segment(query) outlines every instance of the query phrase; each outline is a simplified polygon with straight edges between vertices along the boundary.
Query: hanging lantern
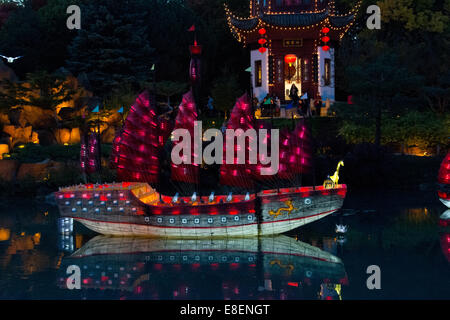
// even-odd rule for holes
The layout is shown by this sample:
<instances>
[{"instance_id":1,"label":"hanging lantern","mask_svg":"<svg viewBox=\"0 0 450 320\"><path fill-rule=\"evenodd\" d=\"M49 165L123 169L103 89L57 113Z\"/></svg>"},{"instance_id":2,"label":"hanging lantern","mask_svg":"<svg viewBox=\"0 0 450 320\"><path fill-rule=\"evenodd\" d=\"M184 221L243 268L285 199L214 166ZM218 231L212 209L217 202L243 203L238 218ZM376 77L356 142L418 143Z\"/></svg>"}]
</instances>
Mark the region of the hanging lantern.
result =
<instances>
[{"instance_id":1,"label":"hanging lantern","mask_svg":"<svg viewBox=\"0 0 450 320\"><path fill-rule=\"evenodd\" d=\"M202 46L195 44L196 45L191 45L190 48L191 55L201 55L202 51Z\"/></svg>"},{"instance_id":2,"label":"hanging lantern","mask_svg":"<svg viewBox=\"0 0 450 320\"><path fill-rule=\"evenodd\" d=\"M261 45L263 45L267 43L267 40L263 38L262 38L258 40L258 43Z\"/></svg>"},{"instance_id":3,"label":"hanging lantern","mask_svg":"<svg viewBox=\"0 0 450 320\"><path fill-rule=\"evenodd\" d=\"M293 64L297 61L297 57L293 54L289 54L285 56L285 61L291 68Z\"/></svg>"},{"instance_id":4,"label":"hanging lantern","mask_svg":"<svg viewBox=\"0 0 450 320\"><path fill-rule=\"evenodd\" d=\"M330 41L330 37L327 36L323 36L325 37L322 37L322 41L325 43L329 42Z\"/></svg>"},{"instance_id":5,"label":"hanging lantern","mask_svg":"<svg viewBox=\"0 0 450 320\"><path fill-rule=\"evenodd\" d=\"M330 47L327 45L326 45L322 47L323 51L329 51Z\"/></svg>"},{"instance_id":6,"label":"hanging lantern","mask_svg":"<svg viewBox=\"0 0 450 320\"><path fill-rule=\"evenodd\" d=\"M327 34L331 31L330 30L328 27L324 27L323 29L322 27L322 33Z\"/></svg>"},{"instance_id":7,"label":"hanging lantern","mask_svg":"<svg viewBox=\"0 0 450 320\"><path fill-rule=\"evenodd\" d=\"M266 49L268 48L263 47L259 48L259 52L263 54L264 53L268 50Z\"/></svg>"},{"instance_id":8,"label":"hanging lantern","mask_svg":"<svg viewBox=\"0 0 450 320\"><path fill-rule=\"evenodd\" d=\"M258 31L260 35L263 35L267 33L265 32L267 32L265 28L260 28L262 29L258 29L260 30Z\"/></svg>"}]
</instances>

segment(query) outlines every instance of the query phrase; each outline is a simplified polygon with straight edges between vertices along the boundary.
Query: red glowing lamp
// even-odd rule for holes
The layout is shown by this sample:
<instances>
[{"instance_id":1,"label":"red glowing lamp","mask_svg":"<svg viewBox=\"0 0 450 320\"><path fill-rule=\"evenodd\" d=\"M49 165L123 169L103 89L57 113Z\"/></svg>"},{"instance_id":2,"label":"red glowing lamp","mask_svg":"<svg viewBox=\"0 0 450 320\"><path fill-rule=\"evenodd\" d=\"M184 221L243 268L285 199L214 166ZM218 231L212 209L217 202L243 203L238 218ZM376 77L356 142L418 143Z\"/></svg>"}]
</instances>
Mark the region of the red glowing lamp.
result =
<instances>
[{"instance_id":1,"label":"red glowing lamp","mask_svg":"<svg viewBox=\"0 0 450 320\"><path fill-rule=\"evenodd\" d=\"M285 62L291 66L297 61L297 59L296 55L292 54L289 54L285 56Z\"/></svg>"},{"instance_id":2,"label":"red glowing lamp","mask_svg":"<svg viewBox=\"0 0 450 320\"><path fill-rule=\"evenodd\" d=\"M327 36L323 36L325 37L322 37L322 41L325 43L329 42L330 41L330 37Z\"/></svg>"},{"instance_id":3,"label":"red glowing lamp","mask_svg":"<svg viewBox=\"0 0 450 320\"><path fill-rule=\"evenodd\" d=\"M322 33L327 34L331 31L330 30L328 27L324 27L323 29L322 27Z\"/></svg>"},{"instance_id":4,"label":"red glowing lamp","mask_svg":"<svg viewBox=\"0 0 450 320\"><path fill-rule=\"evenodd\" d=\"M258 30L259 34L262 35L266 34L266 32L267 32L265 28L262 28Z\"/></svg>"},{"instance_id":5,"label":"red glowing lamp","mask_svg":"<svg viewBox=\"0 0 450 320\"><path fill-rule=\"evenodd\" d=\"M260 47L262 48L259 48L259 52L263 54L264 53L268 50L264 47Z\"/></svg>"},{"instance_id":6,"label":"red glowing lamp","mask_svg":"<svg viewBox=\"0 0 450 320\"><path fill-rule=\"evenodd\" d=\"M326 45L322 47L323 51L329 51L330 47L327 45Z\"/></svg>"},{"instance_id":7,"label":"red glowing lamp","mask_svg":"<svg viewBox=\"0 0 450 320\"><path fill-rule=\"evenodd\" d=\"M261 45L265 45L263 44L267 43L267 40L263 38L262 38L258 40L258 43Z\"/></svg>"},{"instance_id":8,"label":"red glowing lamp","mask_svg":"<svg viewBox=\"0 0 450 320\"><path fill-rule=\"evenodd\" d=\"M192 55L201 55L202 51L202 46L198 45L191 45L190 47L190 51Z\"/></svg>"}]
</instances>

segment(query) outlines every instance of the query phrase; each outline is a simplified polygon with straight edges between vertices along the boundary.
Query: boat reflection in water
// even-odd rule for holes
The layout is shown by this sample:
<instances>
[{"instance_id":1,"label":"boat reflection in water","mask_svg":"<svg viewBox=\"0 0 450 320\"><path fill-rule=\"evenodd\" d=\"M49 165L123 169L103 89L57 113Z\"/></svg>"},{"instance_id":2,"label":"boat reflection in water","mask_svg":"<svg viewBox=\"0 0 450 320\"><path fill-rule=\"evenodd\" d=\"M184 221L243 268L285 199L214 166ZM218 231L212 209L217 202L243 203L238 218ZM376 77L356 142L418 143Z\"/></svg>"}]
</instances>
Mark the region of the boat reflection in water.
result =
<instances>
[{"instance_id":1,"label":"boat reflection in water","mask_svg":"<svg viewBox=\"0 0 450 320\"><path fill-rule=\"evenodd\" d=\"M71 255L62 260L58 281L59 287L68 291L66 269L73 264L81 269L81 293L85 298L152 299L273 299L341 299L341 285L349 284L342 260L318 248L286 236L280 236L267 238L196 240L180 240L129 238L114 238L103 236L97 236Z\"/></svg>"},{"instance_id":2,"label":"boat reflection in water","mask_svg":"<svg viewBox=\"0 0 450 320\"><path fill-rule=\"evenodd\" d=\"M442 228L442 232L440 234L440 238L441 248L444 255L450 264L450 209L446 211L440 216L439 224Z\"/></svg>"}]
</instances>

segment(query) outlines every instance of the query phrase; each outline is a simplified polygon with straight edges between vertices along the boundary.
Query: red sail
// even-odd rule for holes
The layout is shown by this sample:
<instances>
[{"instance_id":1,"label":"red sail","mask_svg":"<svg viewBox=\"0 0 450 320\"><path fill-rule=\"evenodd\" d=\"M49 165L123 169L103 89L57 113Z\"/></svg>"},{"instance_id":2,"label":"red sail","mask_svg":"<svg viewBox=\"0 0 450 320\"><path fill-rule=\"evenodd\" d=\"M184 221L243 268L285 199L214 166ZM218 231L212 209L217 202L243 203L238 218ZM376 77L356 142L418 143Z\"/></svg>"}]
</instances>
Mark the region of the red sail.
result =
<instances>
[{"instance_id":1,"label":"red sail","mask_svg":"<svg viewBox=\"0 0 450 320\"><path fill-rule=\"evenodd\" d=\"M298 174L302 174L311 172L312 164L313 158L312 160L311 138L310 134L302 120L297 125L295 129L292 133L291 144L291 152L289 161L290 167L293 172Z\"/></svg>"},{"instance_id":2,"label":"red sail","mask_svg":"<svg viewBox=\"0 0 450 320\"><path fill-rule=\"evenodd\" d=\"M444 160L441 165L438 178L438 182L442 184L450 184L450 152L448 152Z\"/></svg>"},{"instance_id":3,"label":"red sail","mask_svg":"<svg viewBox=\"0 0 450 320\"><path fill-rule=\"evenodd\" d=\"M291 180L295 178L295 172L292 167L293 163L293 159L292 154L293 150L293 146L296 143L294 134L290 132L286 129L280 130L279 149L279 164L278 177L282 179L291 179Z\"/></svg>"},{"instance_id":4,"label":"red sail","mask_svg":"<svg viewBox=\"0 0 450 320\"><path fill-rule=\"evenodd\" d=\"M192 92L192 90L183 96L176 119L174 130L181 129L185 129L189 131L191 139L191 164L185 164L175 165L172 161L172 180L189 183L198 184L199 170L199 166L194 163L195 154L194 153L195 144L194 137L194 122L197 121L197 112L195 103ZM182 142L182 137L179 142L174 142L174 146Z\"/></svg>"},{"instance_id":5,"label":"red sail","mask_svg":"<svg viewBox=\"0 0 450 320\"><path fill-rule=\"evenodd\" d=\"M247 138L246 141L245 148L245 164L237 164L237 154L238 148L236 138L235 140L234 157L234 164L226 164L226 153L231 151L226 149L226 136L224 142L223 163L220 170L220 184L245 188L253 188L254 184L252 179L254 175L253 173L256 165L250 164L249 157L249 153L254 150L250 150L250 144ZM248 97L246 94L238 99L231 113L231 115L227 125L227 129L232 129L234 130L241 129L245 132L249 129L255 129L255 121L253 116L252 107Z\"/></svg>"},{"instance_id":6,"label":"red sail","mask_svg":"<svg viewBox=\"0 0 450 320\"><path fill-rule=\"evenodd\" d=\"M83 134L81 137L80 163L81 171L84 173L92 174L98 171L100 167L99 142L99 138L97 133L92 133L92 132L86 135Z\"/></svg>"},{"instance_id":7,"label":"red sail","mask_svg":"<svg viewBox=\"0 0 450 320\"><path fill-rule=\"evenodd\" d=\"M150 105L149 93L145 90L136 100L130 111L121 134L116 137L113 144L112 160L113 166L117 168L118 179L122 181L129 181L155 183L158 181L159 169L159 161L158 154L160 145L159 141L159 133L158 122L154 107Z\"/></svg>"}]
</instances>

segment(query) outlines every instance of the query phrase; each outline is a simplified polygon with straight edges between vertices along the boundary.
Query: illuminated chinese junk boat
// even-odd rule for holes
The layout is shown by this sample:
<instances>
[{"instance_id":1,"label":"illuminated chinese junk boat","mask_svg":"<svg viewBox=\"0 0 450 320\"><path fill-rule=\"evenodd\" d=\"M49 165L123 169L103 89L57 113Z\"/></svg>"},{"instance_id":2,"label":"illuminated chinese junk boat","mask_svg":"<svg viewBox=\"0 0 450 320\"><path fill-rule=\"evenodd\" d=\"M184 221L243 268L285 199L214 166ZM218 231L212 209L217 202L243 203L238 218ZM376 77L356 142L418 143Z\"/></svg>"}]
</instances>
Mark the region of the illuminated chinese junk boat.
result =
<instances>
[{"instance_id":1,"label":"illuminated chinese junk boat","mask_svg":"<svg viewBox=\"0 0 450 320\"><path fill-rule=\"evenodd\" d=\"M126 298L169 299L296 299L300 298L315 299L319 297L323 299L340 299L342 285L349 285L344 265L340 259L328 252L286 236L225 239L204 239L186 240L96 236L73 254L62 259L58 281L59 287L66 290L71 279L66 271L68 266L77 265L82 271L81 287L83 291L110 293L112 297ZM214 286L214 290L205 290L205 283ZM199 282L197 277L201 274L204 280Z\"/></svg>"},{"instance_id":2,"label":"illuminated chinese junk boat","mask_svg":"<svg viewBox=\"0 0 450 320\"><path fill-rule=\"evenodd\" d=\"M441 165L438 178L438 195L441 202L449 208L450 208L450 152L448 152L446 156Z\"/></svg>"},{"instance_id":3,"label":"illuminated chinese junk boat","mask_svg":"<svg viewBox=\"0 0 450 320\"><path fill-rule=\"evenodd\" d=\"M184 197L180 195L168 196L159 193L149 185L157 185L160 167L159 154L169 137L173 126L166 120L161 120L150 103L148 92L140 95L131 109L121 133L116 137L113 147L112 162L122 183L95 185L91 184L62 188L55 195L62 216L72 218L99 233L109 235L143 236L180 238L193 237L237 237L280 234L328 216L341 208L347 191L346 185L338 185L338 172L327 180L326 185L317 187L299 186L302 175L311 171L311 154L308 144L308 133L301 121L292 132L285 130L280 133L279 171L277 175L260 175L263 169L271 170L265 164L238 164L236 157L233 164L223 164L220 169L220 184L248 190L240 194L215 195L199 196L195 193L191 196ZM237 101L227 125L229 129L265 128L269 126L254 119L247 95ZM188 92L183 99L173 128L184 128L192 134L197 114L192 94ZM172 165L171 180L192 184L199 183L199 166L194 164ZM279 179L290 182L295 187L257 190L257 186ZM263 141L270 147L270 135ZM195 142L193 138L191 145L194 150ZM246 152L251 152L249 142Z\"/></svg>"}]
</instances>

